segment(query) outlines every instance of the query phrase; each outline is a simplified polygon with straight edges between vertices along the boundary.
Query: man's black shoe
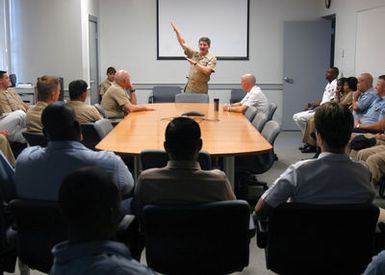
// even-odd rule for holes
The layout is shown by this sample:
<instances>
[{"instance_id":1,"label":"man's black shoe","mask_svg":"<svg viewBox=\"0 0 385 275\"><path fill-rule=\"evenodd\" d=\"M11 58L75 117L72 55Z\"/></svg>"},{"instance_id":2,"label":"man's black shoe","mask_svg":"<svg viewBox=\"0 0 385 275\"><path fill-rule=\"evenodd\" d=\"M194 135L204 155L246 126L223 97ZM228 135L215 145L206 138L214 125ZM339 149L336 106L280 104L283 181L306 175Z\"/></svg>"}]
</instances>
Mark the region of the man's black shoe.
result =
<instances>
[{"instance_id":1,"label":"man's black shoe","mask_svg":"<svg viewBox=\"0 0 385 275\"><path fill-rule=\"evenodd\" d=\"M301 151L308 148L310 145L306 143L304 145L298 148L300 151Z\"/></svg>"},{"instance_id":2,"label":"man's black shoe","mask_svg":"<svg viewBox=\"0 0 385 275\"><path fill-rule=\"evenodd\" d=\"M303 149L303 150L300 151L303 153L316 153L317 151L316 147L314 146L308 145L308 147Z\"/></svg>"}]
</instances>

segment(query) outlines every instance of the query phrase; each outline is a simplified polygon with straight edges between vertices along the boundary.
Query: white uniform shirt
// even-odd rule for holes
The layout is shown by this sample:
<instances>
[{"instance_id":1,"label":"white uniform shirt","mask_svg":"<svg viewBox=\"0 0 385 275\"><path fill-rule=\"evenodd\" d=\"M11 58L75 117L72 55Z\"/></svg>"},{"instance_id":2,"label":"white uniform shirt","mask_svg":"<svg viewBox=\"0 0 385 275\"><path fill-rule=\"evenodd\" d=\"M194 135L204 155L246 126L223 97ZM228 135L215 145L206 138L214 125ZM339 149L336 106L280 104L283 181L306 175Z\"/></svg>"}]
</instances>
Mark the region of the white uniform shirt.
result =
<instances>
[{"instance_id":1,"label":"white uniform shirt","mask_svg":"<svg viewBox=\"0 0 385 275\"><path fill-rule=\"evenodd\" d=\"M370 181L371 175L366 165L362 162L354 161L344 154L337 154L324 152L316 159L300 161L290 166L261 197L270 206L274 208L286 202L290 202L314 204L348 204L371 203L375 196L374 188Z\"/></svg>"},{"instance_id":2,"label":"white uniform shirt","mask_svg":"<svg viewBox=\"0 0 385 275\"><path fill-rule=\"evenodd\" d=\"M321 103L320 103L321 105L334 99L337 86L337 79L334 79L334 80L326 85L323 95Z\"/></svg>"},{"instance_id":3,"label":"white uniform shirt","mask_svg":"<svg viewBox=\"0 0 385 275\"><path fill-rule=\"evenodd\" d=\"M246 95L242 100L240 103L248 107L253 106L257 109L258 112L267 112L268 108L268 101L266 97L258 86L254 86Z\"/></svg>"}]
</instances>

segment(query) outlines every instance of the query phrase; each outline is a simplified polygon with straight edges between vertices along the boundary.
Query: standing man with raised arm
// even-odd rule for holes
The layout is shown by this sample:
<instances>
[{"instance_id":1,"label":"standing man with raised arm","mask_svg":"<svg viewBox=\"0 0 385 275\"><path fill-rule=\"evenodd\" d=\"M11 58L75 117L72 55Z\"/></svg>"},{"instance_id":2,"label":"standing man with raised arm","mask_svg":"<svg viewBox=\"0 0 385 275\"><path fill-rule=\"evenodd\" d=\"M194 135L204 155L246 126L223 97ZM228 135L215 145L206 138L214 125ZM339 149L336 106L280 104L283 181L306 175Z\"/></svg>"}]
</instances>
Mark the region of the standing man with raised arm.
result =
<instances>
[{"instance_id":1,"label":"standing man with raised arm","mask_svg":"<svg viewBox=\"0 0 385 275\"><path fill-rule=\"evenodd\" d=\"M201 37L199 40L199 52L192 49L189 46L174 23L172 21L171 25L176 34L179 43L183 49L186 56L187 61L191 64L189 73L188 80L185 87L185 92L190 93L208 93L208 82L210 78L211 73L215 72L217 60L215 56L210 54L209 50L211 42L208 37Z\"/></svg>"}]
</instances>

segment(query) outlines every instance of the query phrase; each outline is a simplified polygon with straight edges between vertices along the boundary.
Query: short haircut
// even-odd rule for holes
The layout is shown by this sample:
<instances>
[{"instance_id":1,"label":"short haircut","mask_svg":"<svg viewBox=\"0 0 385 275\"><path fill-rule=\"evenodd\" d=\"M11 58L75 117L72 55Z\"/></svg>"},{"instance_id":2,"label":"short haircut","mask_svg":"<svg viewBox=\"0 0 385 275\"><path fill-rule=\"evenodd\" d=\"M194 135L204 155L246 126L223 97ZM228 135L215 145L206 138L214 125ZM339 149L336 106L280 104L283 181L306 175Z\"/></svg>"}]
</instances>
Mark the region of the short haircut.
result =
<instances>
[{"instance_id":1,"label":"short haircut","mask_svg":"<svg viewBox=\"0 0 385 275\"><path fill-rule=\"evenodd\" d=\"M350 89L350 90L355 91L357 90L357 85L358 81L356 77L350 77L348 78L347 78L345 82L347 82Z\"/></svg>"},{"instance_id":2,"label":"short haircut","mask_svg":"<svg viewBox=\"0 0 385 275\"><path fill-rule=\"evenodd\" d=\"M346 81L347 83L347 78L343 77L342 77L338 79L338 85L343 86Z\"/></svg>"},{"instance_id":3,"label":"short haircut","mask_svg":"<svg viewBox=\"0 0 385 275\"><path fill-rule=\"evenodd\" d=\"M201 132L199 124L192 119L184 117L177 117L172 120L166 127L165 137L166 143L170 152L174 154L177 158L191 155L197 150L199 143L200 145Z\"/></svg>"},{"instance_id":4,"label":"short haircut","mask_svg":"<svg viewBox=\"0 0 385 275\"><path fill-rule=\"evenodd\" d=\"M72 81L69 85L69 91L70 99L73 100L78 99L83 93L87 91L88 86L86 82L83 80L74 80L76 81Z\"/></svg>"},{"instance_id":5,"label":"short haircut","mask_svg":"<svg viewBox=\"0 0 385 275\"><path fill-rule=\"evenodd\" d=\"M43 101L47 101L49 98L58 87L60 84L59 78L57 77L45 75L40 77L37 80L36 87L38 100Z\"/></svg>"},{"instance_id":6,"label":"short haircut","mask_svg":"<svg viewBox=\"0 0 385 275\"><path fill-rule=\"evenodd\" d=\"M2 71L1 69L0 74L0 78L1 80L6 73L7 75L7 71Z\"/></svg>"},{"instance_id":7,"label":"short haircut","mask_svg":"<svg viewBox=\"0 0 385 275\"><path fill-rule=\"evenodd\" d=\"M67 175L63 180L58 194L60 207L66 219L70 225L76 226L82 228L93 228L101 226L112 226L111 221L111 209L118 211L120 200L120 192L113 180L112 174L108 173L101 169L96 167L85 167Z\"/></svg>"},{"instance_id":8,"label":"short haircut","mask_svg":"<svg viewBox=\"0 0 385 275\"><path fill-rule=\"evenodd\" d=\"M385 81L385 75L381 75L377 78L383 80Z\"/></svg>"},{"instance_id":9,"label":"short haircut","mask_svg":"<svg viewBox=\"0 0 385 275\"><path fill-rule=\"evenodd\" d=\"M203 41L201 42L206 42L210 48L211 42L211 40L207 37L201 37L199 40L199 42Z\"/></svg>"},{"instance_id":10,"label":"short haircut","mask_svg":"<svg viewBox=\"0 0 385 275\"><path fill-rule=\"evenodd\" d=\"M353 116L350 110L344 106L335 102L328 102L321 105L317 110L314 115L316 131L320 134L331 150L332 149L340 149L344 148L347 144L351 136L352 131L354 122Z\"/></svg>"},{"instance_id":11,"label":"short haircut","mask_svg":"<svg viewBox=\"0 0 385 275\"><path fill-rule=\"evenodd\" d=\"M107 76L109 74L115 74L116 73L116 69L113 67L108 67L106 72Z\"/></svg>"},{"instance_id":12,"label":"short haircut","mask_svg":"<svg viewBox=\"0 0 385 275\"><path fill-rule=\"evenodd\" d=\"M330 68L334 71L335 75L335 78L337 78L339 74L339 69L336 67L332 67Z\"/></svg>"},{"instance_id":13,"label":"short haircut","mask_svg":"<svg viewBox=\"0 0 385 275\"><path fill-rule=\"evenodd\" d=\"M41 120L43 125L43 131L47 136L49 140L53 141L57 141L76 140L80 138L80 128L79 124L76 120L74 110L63 102L55 102L48 105L43 111L41 116Z\"/></svg>"}]
</instances>

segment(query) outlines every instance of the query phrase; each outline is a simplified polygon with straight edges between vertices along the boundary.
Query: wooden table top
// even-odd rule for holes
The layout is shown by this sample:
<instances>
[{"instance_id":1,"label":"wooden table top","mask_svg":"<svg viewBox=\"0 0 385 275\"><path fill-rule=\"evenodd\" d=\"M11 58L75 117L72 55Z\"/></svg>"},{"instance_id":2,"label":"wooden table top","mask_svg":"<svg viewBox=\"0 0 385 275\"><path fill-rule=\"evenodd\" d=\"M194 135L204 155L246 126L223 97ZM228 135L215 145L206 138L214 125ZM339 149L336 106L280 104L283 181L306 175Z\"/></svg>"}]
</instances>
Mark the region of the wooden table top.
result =
<instances>
[{"instance_id":1,"label":"wooden table top","mask_svg":"<svg viewBox=\"0 0 385 275\"><path fill-rule=\"evenodd\" d=\"M222 106L219 107L219 111L215 113L213 104L199 103L161 103L148 105L156 109L155 111L147 111L130 113L95 147L100 150L108 150L120 154L134 155L139 155L142 150L151 149L164 149L163 144L165 137L165 129L169 121L185 112L196 111L203 113L205 117L193 117L200 124L203 143L203 150L208 152L211 156L227 156L248 155L262 153L272 150L272 147L252 125L242 113L222 112Z\"/></svg>"}]
</instances>

